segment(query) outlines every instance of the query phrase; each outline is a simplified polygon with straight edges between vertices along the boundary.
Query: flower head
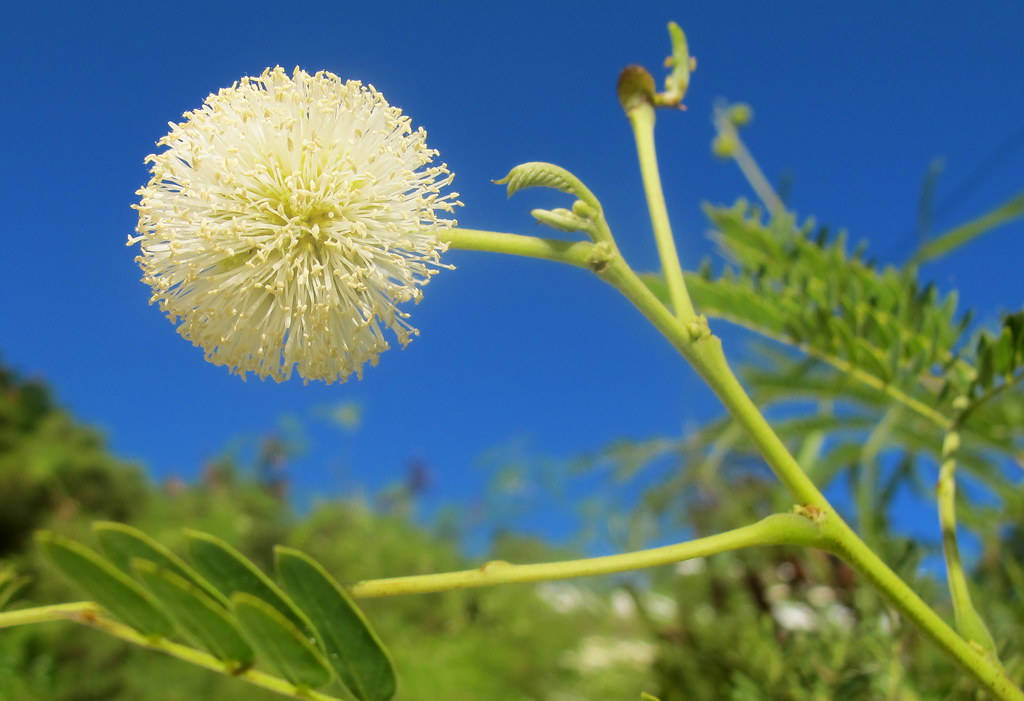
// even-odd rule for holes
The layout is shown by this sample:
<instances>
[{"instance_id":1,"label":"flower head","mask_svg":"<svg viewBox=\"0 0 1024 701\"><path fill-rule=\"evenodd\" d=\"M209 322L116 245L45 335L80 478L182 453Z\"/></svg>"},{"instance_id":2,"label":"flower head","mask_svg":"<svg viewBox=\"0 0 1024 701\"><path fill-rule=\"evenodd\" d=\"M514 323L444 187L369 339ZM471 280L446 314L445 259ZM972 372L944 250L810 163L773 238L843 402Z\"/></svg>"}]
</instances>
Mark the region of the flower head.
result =
<instances>
[{"instance_id":1,"label":"flower head","mask_svg":"<svg viewBox=\"0 0 1024 701\"><path fill-rule=\"evenodd\" d=\"M416 332L397 305L421 299L421 288L441 266L439 232L455 224L437 213L452 211L457 193L440 194L453 178L445 165L430 165L437 153L425 146L426 135L374 88L321 71L311 76L297 67L290 76L279 66L209 95L201 108L187 113L158 144L167 150L147 157L152 178L139 192L137 236L128 239L142 248L137 260L153 296L184 337L204 349L207 360L245 376L250 370L262 378L287 379L295 369L305 380L344 381L389 347L383 328L389 328L404 346Z\"/></svg>"}]
</instances>

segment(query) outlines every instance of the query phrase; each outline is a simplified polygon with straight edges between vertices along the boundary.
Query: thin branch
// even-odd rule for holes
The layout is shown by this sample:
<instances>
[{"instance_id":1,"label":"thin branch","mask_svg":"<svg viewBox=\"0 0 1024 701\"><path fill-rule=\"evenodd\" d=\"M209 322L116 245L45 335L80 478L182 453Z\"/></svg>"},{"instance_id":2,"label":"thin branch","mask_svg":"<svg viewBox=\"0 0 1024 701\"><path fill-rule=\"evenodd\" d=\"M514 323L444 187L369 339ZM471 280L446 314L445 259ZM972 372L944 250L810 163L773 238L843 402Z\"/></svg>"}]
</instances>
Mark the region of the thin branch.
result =
<instances>
[{"instance_id":1,"label":"thin branch","mask_svg":"<svg viewBox=\"0 0 1024 701\"><path fill-rule=\"evenodd\" d=\"M950 429L954 423L952 419L910 395L901 389L837 356L830 354L776 333L734 317L711 310L704 309L708 315L736 325L769 339L796 349L809 356L826 363L841 372L882 393L930 421L944 430Z\"/></svg>"},{"instance_id":2,"label":"thin branch","mask_svg":"<svg viewBox=\"0 0 1024 701\"><path fill-rule=\"evenodd\" d=\"M588 241L580 241L574 242L515 234L460 228L440 232L439 239L454 248L460 249L502 253L565 263L579 267L590 268L595 264L595 254L599 254L602 250L599 246Z\"/></svg>"},{"instance_id":3,"label":"thin branch","mask_svg":"<svg viewBox=\"0 0 1024 701\"><path fill-rule=\"evenodd\" d=\"M259 687L282 695L309 701L342 701L341 699L306 688L301 688L282 678L254 669L240 671L231 669L221 660L205 652L163 638L146 636L133 629L103 615L99 606L92 602L85 601L10 611L0 613L0 628L55 621L68 621L91 627L135 645L172 656L194 665L228 676L240 679Z\"/></svg>"},{"instance_id":4,"label":"thin branch","mask_svg":"<svg viewBox=\"0 0 1024 701\"><path fill-rule=\"evenodd\" d=\"M959 553L955 504L956 495L955 480L956 456L960 443L959 432L949 431L943 440L942 457L937 488L937 497L944 556L946 564L948 585L953 606L956 625L959 632L969 640L982 647L994 660L998 659L995 643L985 623L973 605Z\"/></svg>"},{"instance_id":5,"label":"thin branch","mask_svg":"<svg viewBox=\"0 0 1024 701\"><path fill-rule=\"evenodd\" d=\"M642 101L625 110L633 131L644 189L656 245L669 294L670 303L676 316L685 322L693 318L695 313L685 282L670 223L659 172L654 137L655 109L648 101Z\"/></svg>"},{"instance_id":6,"label":"thin branch","mask_svg":"<svg viewBox=\"0 0 1024 701\"><path fill-rule=\"evenodd\" d=\"M793 514L775 514L753 524L726 532L673 545L615 555L557 562L519 565L501 561L488 562L479 568L454 572L367 580L354 584L349 591L354 597L369 598L443 591L457 589L590 576L628 571L668 564L752 546L788 544L821 547L825 545L814 522L804 516Z\"/></svg>"},{"instance_id":7,"label":"thin branch","mask_svg":"<svg viewBox=\"0 0 1024 701\"><path fill-rule=\"evenodd\" d=\"M737 130L728 117L728 110L720 106L716 106L713 113L713 123L718 132L732 139L734 147L731 155L752 188L772 216L784 212L784 205L773 187L741 139Z\"/></svg>"}]
</instances>

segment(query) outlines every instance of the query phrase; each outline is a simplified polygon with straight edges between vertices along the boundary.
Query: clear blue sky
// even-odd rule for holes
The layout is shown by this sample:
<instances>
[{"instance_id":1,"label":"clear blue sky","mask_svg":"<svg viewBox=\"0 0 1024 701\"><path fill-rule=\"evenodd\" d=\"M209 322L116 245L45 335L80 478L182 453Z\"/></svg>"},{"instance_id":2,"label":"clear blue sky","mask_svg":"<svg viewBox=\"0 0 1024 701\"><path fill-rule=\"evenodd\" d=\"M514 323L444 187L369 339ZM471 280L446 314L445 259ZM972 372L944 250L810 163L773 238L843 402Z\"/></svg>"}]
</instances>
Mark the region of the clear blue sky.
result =
<instances>
[{"instance_id":1,"label":"clear blue sky","mask_svg":"<svg viewBox=\"0 0 1024 701\"><path fill-rule=\"evenodd\" d=\"M1024 152L1019 139L974 187L968 179L1007 138L1024 128L1024 3L655 2L291 3L20 3L7 9L0 44L3 67L3 251L0 255L0 352L7 363L52 382L61 401L80 417L106 430L117 453L143 461L156 476L191 476L232 437L272 429L284 413L309 418L318 407L357 400L365 409L364 428L352 438L314 421L309 455L294 473L301 490L331 492L401 479L409 458L425 459L435 476L435 499L473 503L486 479L473 465L480 454L512 437L525 438L536 452L568 457L618 438L676 434L719 408L666 345L625 302L582 271L482 254L452 253L457 269L434 277L412 319L423 334L406 349L387 352L363 381L331 386L237 380L178 337L149 299L125 239L134 228L133 193L148 177L142 159L183 111L197 107L208 93L275 64L327 70L372 83L430 133L429 140L455 172L464 226L533 233L529 209L552 200L530 194L510 200L491 182L520 161L548 160L572 169L601 197L624 251L639 268L655 265L632 141L614 93L616 75L627 63L642 63L661 75L669 19L682 23L699 63L688 98L688 113L660 115L658 137L672 218L685 262L711 253L699 204L749 194L737 171L709 156L711 103L718 96L751 102L757 115L747 141L770 177L793 174L793 207L869 241L881 260L899 260L913 248L916 201L923 172L936 155L946 160L938 201L968 180L968 195L942 207L937 227L952 225L997 204L1024 187ZM1024 227L1018 222L968 247L959 258L924 271L989 318L1023 299Z\"/></svg>"}]
</instances>

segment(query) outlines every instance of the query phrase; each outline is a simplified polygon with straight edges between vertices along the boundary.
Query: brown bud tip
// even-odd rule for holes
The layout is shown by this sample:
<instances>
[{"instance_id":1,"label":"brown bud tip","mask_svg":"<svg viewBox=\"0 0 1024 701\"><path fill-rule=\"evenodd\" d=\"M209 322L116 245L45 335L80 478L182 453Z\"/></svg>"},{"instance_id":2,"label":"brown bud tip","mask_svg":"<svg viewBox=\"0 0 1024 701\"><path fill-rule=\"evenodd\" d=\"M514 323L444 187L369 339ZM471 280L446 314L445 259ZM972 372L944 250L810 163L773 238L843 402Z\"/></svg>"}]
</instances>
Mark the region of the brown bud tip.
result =
<instances>
[{"instance_id":1,"label":"brown bud tip","mask_svg":"<svg viewBox=\"0 0 1024 701\"><path fill-rule=\"evenodd\" d=\"M620 74L617 85L618 96L623 109L628 113L634 108L645 103L653 104L656 91L654 79L646 69L637 65L632 65L626 67Z\"/></svg>"}]
</instances>

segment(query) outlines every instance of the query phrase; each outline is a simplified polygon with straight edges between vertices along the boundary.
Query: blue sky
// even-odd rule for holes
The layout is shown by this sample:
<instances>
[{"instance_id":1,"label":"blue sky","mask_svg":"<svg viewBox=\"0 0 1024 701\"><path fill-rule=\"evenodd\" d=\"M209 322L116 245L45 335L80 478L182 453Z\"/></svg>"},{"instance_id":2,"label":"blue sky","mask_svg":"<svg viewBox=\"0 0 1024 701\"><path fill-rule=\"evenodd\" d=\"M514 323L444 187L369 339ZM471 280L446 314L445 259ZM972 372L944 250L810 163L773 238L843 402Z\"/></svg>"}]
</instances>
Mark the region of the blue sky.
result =
<instances>
[{"instance_id":1,"label":"blue sky","mask_svg":"<svg viewBox=\"0 0 1024 701\"><path fill-rule=\"evenodd\" d=\"M670 349L625 302L584 272L547 263L460 252L449 255L457 269L435 276L411 320L423 333L405 351L388 351L362 381L330 386L237 380L181 339L148 299L125 239L134 227L133 194L148 178L142 160L181 112L198 107L207 94L273 64L325 70L373 84L429 132L429 142L455 172L464 226L539 234L527 211L553 200L529 193L509 201L491 181L519 162L544 159L572 169L601 198L624 252L639 269L656 266L631 137L613 91L619 69L633 62L661 73L668 19L682 23L699 62L684 113L660 114L658 138L671 215L685 263L712 253L699 205L750 195L735 169L709 156L711 104L717 96L750 102L757 116L745 138L769 176L792 175L794 209L868 240L879 259L898 261L914 248L916 203L922 177L933 157L945 158L937 228L950 226L990 208L1024 187L1023 136L992 161L993 151L1024 127L1024 3L734 3L253 3L23 4L7 12L0 49L6 72L2 112L4 247L0 260L0 355L25 374L45 377L72 412L106 431L117 453L142 461L157 477L191 477L234 436L271 430L283 415L313 418L320 408L354 400L364 407L363 429L351 436L312 418L309 454L294 471L299 491L333 493L400 480L410 459L424 459L434 475L435 499L473 504L485 487L477 456L511 439L523 439L538 453L569 457L619 438L675 434L718 411L715 401ZM1022 302L1023 225L1017 222L924 272L989 318ZM964 196L946 200L964 184Z\"/></svg>"}]
</instances>

